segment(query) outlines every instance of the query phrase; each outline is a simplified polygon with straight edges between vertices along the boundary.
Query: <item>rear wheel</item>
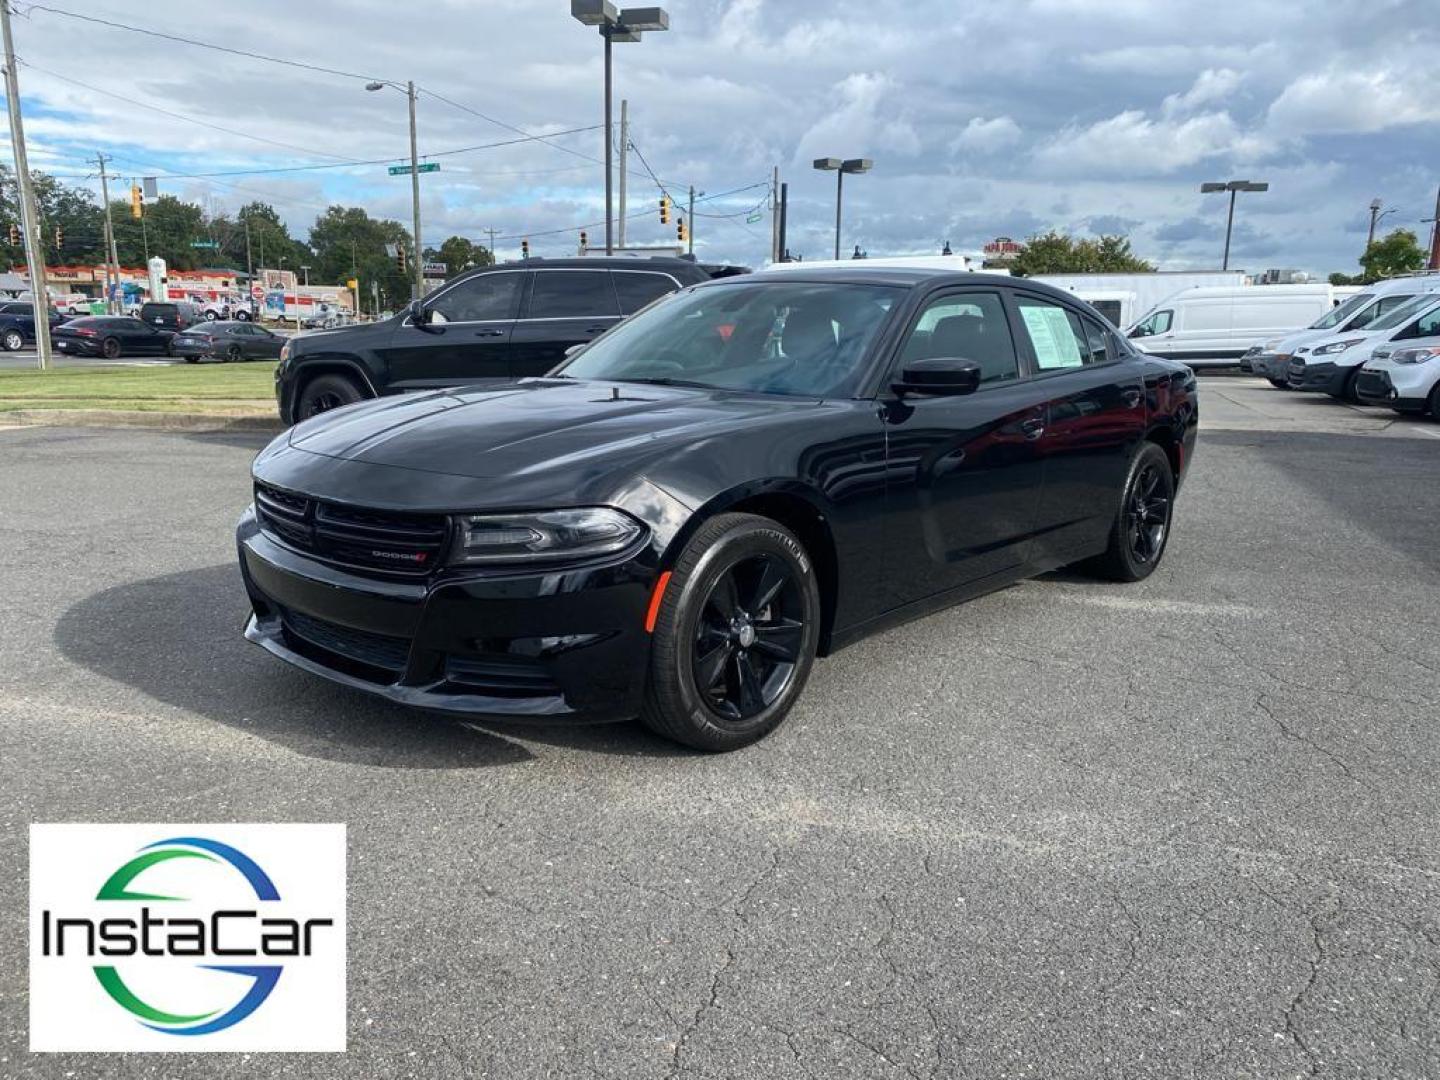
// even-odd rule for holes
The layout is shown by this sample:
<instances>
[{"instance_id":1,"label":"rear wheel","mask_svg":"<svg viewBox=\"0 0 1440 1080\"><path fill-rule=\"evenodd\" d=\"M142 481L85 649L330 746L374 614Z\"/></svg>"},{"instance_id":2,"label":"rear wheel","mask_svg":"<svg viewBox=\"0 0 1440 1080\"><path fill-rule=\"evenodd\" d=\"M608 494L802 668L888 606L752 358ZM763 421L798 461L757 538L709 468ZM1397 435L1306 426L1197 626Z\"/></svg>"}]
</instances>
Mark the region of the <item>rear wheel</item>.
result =
<instances>
[{"instance_id":1,"label":"rear wheel","mask_svg":"<svg viewBox=\"0 0 1440 1080\"><path fill-rule=\"evenodd\" d=\"M121 353L121 344L117 338L109 337L102 342L102 352L104 357L108 359L115 359L120 357Z\"/></svg>"},{"instance_id":2,"label":"rear wheel","mask_svg":"<svg viewBox=\"0 0 1440 1080\"><path fill-rule=\"evenodd\" d=\"M24 343L23 336L17 329L10 329L4 332L3 338L0 341L6 351L17 351L21 349Z\"/></svg>"},{"instance_id":3,"label":"rear wheel","mask_svg":"<svg viewBox=\"0 0 1440 1080\"><path fill-rule=\"evenodd\" d=\"M212 310L208 310L204 312L204 320L212 322L217 321L219 317L218 313Z\"/></svg>"},{"instance_id":4,"label":"rear wheel","mask_svg":"<svg viewBox=\"0 0 1440 1080\"><path fill-rule=\"evenodd\" d=\"M325 374L315 378L305 385L297 401L295 412L297 420L304 420L339 407L361 401L364 395L360 387L351 379L346 376L337 374Z\"/></svg>"},{"instance_id":5,"label":"rear wheel","mask_svg":"<svg viewBox=\"0 0 1440 1080\"><path fill-rule=\"evenodd\" d=\"M1288 389L1289 386L1288 382L1282 379L1271 377L1268 380L1272 386L1278 389Z\"/></svg>"},{"instance_id":6,"label":"rear wheel","mask_svg":"<svg viewBox=\"0 0 1440 1080\"><path fill-rule=\"evenodd\" d=\"M1162 448L1147 441L1132 460L1106 552L1083 565L1092 572L1115 581L1132 582L1144 579L1154 571L1163 556L1169 538L1174 498L1174 478L1169 459Z\"/></svg>"},{"instance_id":7,"label":"rear wheel","mask_svg":"<svg viewBox=\"0 0 1440 1080\"><path fill-rule=\"evenodd\" d=\"M796 537L771 519L745 514L723 514L704 524L678 558L659 609L653 636L650 673L642 719L652 731L691 747L708 751L734 750L758 740L782 723L806 684L818 644L821 607L813 563Z\"/></svg>"},{"instance_id":8,"label":"rear wheel","mask_svg":"<svg viewBox=\"0 0 1440 1080\"><path fill-rule=\"evenodd\" d=\"M225 355L226 360L232 362L236 362L243 359L243 352L239 345L233 344L227 348Z\"/></svg>"}]
</instances>

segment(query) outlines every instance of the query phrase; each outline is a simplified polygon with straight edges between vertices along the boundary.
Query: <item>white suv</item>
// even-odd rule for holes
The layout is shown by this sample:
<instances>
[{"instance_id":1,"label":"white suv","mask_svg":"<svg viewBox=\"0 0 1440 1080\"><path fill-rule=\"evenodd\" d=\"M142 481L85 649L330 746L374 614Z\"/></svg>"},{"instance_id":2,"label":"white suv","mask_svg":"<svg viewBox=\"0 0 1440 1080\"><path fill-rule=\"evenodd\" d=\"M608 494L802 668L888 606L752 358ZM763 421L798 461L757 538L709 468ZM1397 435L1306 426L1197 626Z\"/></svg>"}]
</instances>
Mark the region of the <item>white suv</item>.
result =
<instances>
[{"instance_id":1,"label":"white suv","mask_svg":"<svg viewBox=\"0 0 1440 1080\"><path fill-rule=\"evenodd\" d=\"M1287 370L1287 381L1292 390L1324 392L1339 400L1359 401L1357 385L1360 368L1370 357L1373 349L1407 333L1421 313L1435 307L1440 298L1436 293L1425 293L1411 298L1362 330L1354 330L1326 337L1310 345L1302 345L1295 350Z\"/></svg>"},{"instance_id":2,"label":"white suv","mask_svg":"<svg viewBox=\"0 0 1440 1080\"><path fill-rule=\"evenodd\" d=\"M1400 333L1374 347L1361 369L1356 382L1356 390L1361 401L1370 404L1384 404L1401 413L1427 412L1440 422L1440 302L1436 302Z\"/></svg>"}]
</instances>

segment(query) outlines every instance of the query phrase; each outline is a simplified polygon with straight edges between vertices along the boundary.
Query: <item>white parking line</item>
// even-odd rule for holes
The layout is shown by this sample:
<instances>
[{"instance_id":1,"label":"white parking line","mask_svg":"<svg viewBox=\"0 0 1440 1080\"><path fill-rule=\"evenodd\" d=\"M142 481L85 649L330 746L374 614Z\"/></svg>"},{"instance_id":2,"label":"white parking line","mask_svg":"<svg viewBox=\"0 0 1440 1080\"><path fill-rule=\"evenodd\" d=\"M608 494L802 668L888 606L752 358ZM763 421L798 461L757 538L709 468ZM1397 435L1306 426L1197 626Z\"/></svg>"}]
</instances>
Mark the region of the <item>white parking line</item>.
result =
<instances>
[{"instance_id":1,"label":"white parking line","mask_svg":"<svg viewBox=\"0 0 1440 1080\"><path fill-rule=\"evenodd\" d=\"M1440 430L1416 427L1411 429L1429 436L1440 438Z\"/></svg>"}]
</instances>

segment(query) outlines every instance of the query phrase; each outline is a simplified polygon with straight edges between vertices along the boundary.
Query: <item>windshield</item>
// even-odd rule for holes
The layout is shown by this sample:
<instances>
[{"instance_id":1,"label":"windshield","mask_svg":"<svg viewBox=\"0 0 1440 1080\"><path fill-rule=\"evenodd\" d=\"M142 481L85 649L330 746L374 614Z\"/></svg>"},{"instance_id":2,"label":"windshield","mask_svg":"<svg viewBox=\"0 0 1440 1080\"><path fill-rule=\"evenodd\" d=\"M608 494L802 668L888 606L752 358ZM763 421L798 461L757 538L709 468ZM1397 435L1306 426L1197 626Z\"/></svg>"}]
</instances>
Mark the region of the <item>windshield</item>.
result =
<instances>
[{"instance_id":1,"label":"windshield","mask_svg":"<svg viewBox=\"0 0 1440 1080\"><path fill-rule=\"evenodd\" d=\"M1436 303L1437 297L1432 294L1425 294L1413 298L1407 302L1391 310L1388 314L1369 325L1367 330L1382 331L1398 328L1420 311Z\"/></svg>"},{"instance_id":2,"label":"windshield","mask_svg":"<svg viewBox=\"0 0 1440 1080\"><path fill-rule=\"evenodd\" d=\"M1326 315L1310 325L1309 329L1330 329L1340 325L1348 319L1352 314L1371 302L1374 298L1374 294L1360 293L1351 297L1330 310Z\"/></svg>"},{"instance_id":3,"label":"windshield","mask_svg":"<svg viewBox=\"0 0 1440 1080\"><path fill-rule=\"evenodd\" d=\"M565 376L585 379L656 382L812 397L850 396L856 391L869 344L905 290L896 287L842 284L748 281L684 291L635 315L593 343L560 370Z\"/></svg>"}]
</instances>

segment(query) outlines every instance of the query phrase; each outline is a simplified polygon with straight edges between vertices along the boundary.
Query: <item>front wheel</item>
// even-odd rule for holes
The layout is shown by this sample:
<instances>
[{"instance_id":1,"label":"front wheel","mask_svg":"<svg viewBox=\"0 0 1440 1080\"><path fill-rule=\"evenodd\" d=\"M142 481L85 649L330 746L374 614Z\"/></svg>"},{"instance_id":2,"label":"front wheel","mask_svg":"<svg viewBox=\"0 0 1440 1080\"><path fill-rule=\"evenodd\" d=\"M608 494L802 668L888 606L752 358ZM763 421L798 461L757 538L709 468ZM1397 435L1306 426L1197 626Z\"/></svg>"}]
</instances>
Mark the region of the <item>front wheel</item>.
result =
<instances>
[{"instance_id":1,"label":"front wheel","mask_svg":"<svg viewBox=\"0 0 1440 1080\"><path fill-rule=\"evenodd\" d=\"M233 318L237 321L244 322L248 322L251 316L248 311L242 309L237 311L233 314Z\"/></svg>"},{"instance_id":2,"label":"front wheel","mask_svg":"<svg viewBox=\"0 0 1440 1080\"><path fill-rule=\"evenodd\" d=\"M1170 462L1164 450L1156 444L1146 442L1132 460L1105 553L1086 563L1085 567L1099 576L1122 582L1135 582L1148 577L1159 564L1169 539L1175 493L1174 478Z\"/></svg>"},{"instance_id":3,"label":"front wheel","mask_svg":"<svg viewBox=\"0 0 1440 1080\"><path fill-rule=\"evenodd\" d=\"M653 635L651 663L642 720L653 731L682 744L705 751L732 751L761 739L783 721L804 688L818 647L821 605L813 560L791 532L770 519L746 514L722 514L705 523L687 545L675 565L658 611Z\"/></svg>"},{"instance_id":4,"label":"front wheel","mask_svg":"<svg viewBox=\"0 0 1440 1080\"><path fill-rule=\"evenodd\" d=\"M344 375L326 374L317 377L306 384L297 400L295 412L297 421L311 418L324 412L360 401L364 395L356 383Z\"/></svg>"},{"instance_id":5,"label":"front wheel","mask_svg":"<svg viewBox=\"0 0 1440 1080\"><path fill-rule=\"evenodd\" d=\"M1428 410L1432 418L1440 423L1440 385L1437 385L1430 394L1428 400Z\"/></svg>"},{"instance_id":6,"label":"front wheel","mask_svg":"<svg viewBox=\"0 0 1440 1080\"><path fill-rule=\"evenodd\" d=\"M121 353L121 344L118 339L111 337L104 340L102 346L102 350L103 356L107 359L115 359L120 357Z\"/></svg>"},{"instance_id":7,"label":"front wheel","mask_svg":"<svg viewBox=\"0 0 1440 1080\"><path fill-rule=\"evenodd\" d=\"M230 362L237 362L243 360L243 352L239 345L232 344L227 349L225 355L226 360Z\"/></svg>"},{"instance_id":8,"label":"front wheel","mask_svg":"<svg viewBox=\"0 0 1440 1080\"><path fill-rule=\"evenodd\" d=\"M1288 389L1289 385L1288 381L1271 377L1268 380L1273 387L1277 389Z\"/></svg>"},{"instance_id":9,"label":"front wheel","mask_svg":"<svg viewBox=\"0 0 1440 1080\"><path fill-rule=\"evenodd\" d=\"M218 321L219 315L214 311L208 310L204 312L204 320L212 322Z\"/></svg>"}]
</instances>

